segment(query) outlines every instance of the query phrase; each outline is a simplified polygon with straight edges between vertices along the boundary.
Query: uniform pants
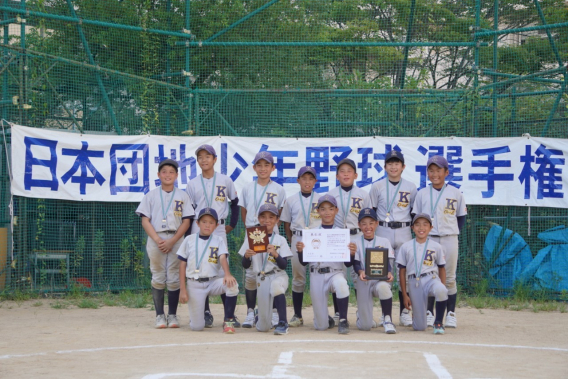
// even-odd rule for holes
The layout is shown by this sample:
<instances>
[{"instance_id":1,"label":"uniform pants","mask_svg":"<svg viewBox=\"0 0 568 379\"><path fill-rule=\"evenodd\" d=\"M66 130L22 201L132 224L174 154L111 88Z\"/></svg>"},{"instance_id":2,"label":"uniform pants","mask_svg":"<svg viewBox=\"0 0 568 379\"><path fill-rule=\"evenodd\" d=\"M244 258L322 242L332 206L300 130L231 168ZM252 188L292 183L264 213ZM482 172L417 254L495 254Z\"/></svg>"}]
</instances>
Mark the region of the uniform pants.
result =
<instances>
[{"instance_id":1,"label":"uniform pants","mask_svg":"<svg viewBox=\"0 0 568 379\"><path fill-rule=\"evenodd\" d=\"M427 309L428 297L435 297L437 301L446 301L448 298L448 290L441 282L436 272L431 275L422 276L419 281L414 278L408 278L409 286L408 288L413 312L413 326L414 330L421 331L427 329L427 321L426 317ZM418 288L416 285L418 283Z\"/></svg>"},{"instance_id":2,"label":"uniform pants","mask_svg":"<svg viewBox=\"0 0 568 379\"><path fill-rule=\"evenodd\" d=\"M349 296L349 289L344 270L339 270L328 273L321 274L316 271L310 274L310 293L312 301L312 305L314 314L314 326L316 330L327 330L329 325L328 316L329 316L328 307L328 297L330 292L335 292L338 299L341 299Z\"/></svg>"},{"instance_id":3,"label":"uniform pants","mask_svg":"<svg viewBox=\"0 0 568 379\"><path fill-rule=\"evenodd\" d=\"M357 303L358 311L357 327L361 330L371 330L373 322L373 311L374 303L373 298L377 297L381 300L387 300L392 298L391 284L384 281L373 280L365 282L359 280L356 287L357 291Z\"/></svg>"},{"instance_id":4,"label":"uniform pants","mask_svg":"<svg viewBox=\"0 0 568 379\"><path fill-rule=\"evenodd\" d=\"M237 296L239 292L238 284L232 287L227 287L223 282L223 277L216 277L207 282L200 282L189 279L187 279L187 290L189 299L188 303L190 319L190 328L195 331L200 331L204 329L205 321L203 316L205 309L205 300L208 295L218 295L225 294L229 297Z\"/></svg>"},{"instance_id":5,"label":"uniform pants","mask_svg":"<svg viewBox=\"0 0 568 379\"><path fill-rule=\"evenodd\" d=\"M261 280L262 276L257 276L257 284L258 318L256 322L256 328L258 331L265 332L272 328L273 301L276 296L284 294L288 287L289 278L285 271L280 271L271 275L266 275L263 280Z\"/></svg>"},{"instance_id":6,"label":"uniform pants","mask_svg":"<svg viewBox=\"0 0 568 379\"><path fill-rule=\"evenodd\" d=\"M292 260L291 258L292 266L292 292L302 293L304 292L307 279L307 266L303 266L299 261L298 254L296 248L296 243L302 240L302 236L293 235L291 240L292 250Z\"/></svg>"},{"instance_id":7,"label":"uniform pants","mask_svg":"<svg viewBox=\"0 0 568 379\"><path fill-rule=\"evenodd\" d=\"M179 261L177 257L177 252L183 241L183 238L180 238L173 247L171 252L165 254L161 252L154 240L148 237L146 247L147 252L150 262L150 268L152 276L151 284L153 288L160 290L167 288L170 291L175 291L180 288L179 267ZM158 236L165 240L173 237L173 234L159 232Z\"/></svg>"},{"instance_id":8,"label":"uniform pants","mask_svg":"<svg viewBox=\"0 0 568 379\"><path fill-rule=\"evenodd\" d=\"M446 271L446 282L445 284L448 290L448 294L453 295L457 293L456 273L457 269L458 257L459 242L458 235L450 235L446 236L430 236L431 239L436 242L443 246L444 250L446 263L445 267Z\"/></svg>"}]
</instances>

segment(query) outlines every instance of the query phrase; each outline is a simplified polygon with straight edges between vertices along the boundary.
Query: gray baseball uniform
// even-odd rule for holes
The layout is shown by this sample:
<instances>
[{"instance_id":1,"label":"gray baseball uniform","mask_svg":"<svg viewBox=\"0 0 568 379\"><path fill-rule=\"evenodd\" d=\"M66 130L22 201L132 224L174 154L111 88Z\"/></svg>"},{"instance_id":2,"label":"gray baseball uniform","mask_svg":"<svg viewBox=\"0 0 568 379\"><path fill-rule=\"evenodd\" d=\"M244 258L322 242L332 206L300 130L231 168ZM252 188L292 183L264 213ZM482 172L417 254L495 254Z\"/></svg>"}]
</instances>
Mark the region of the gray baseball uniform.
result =
<instances>
[{"instance_id":1,"label":"gray baseball uniform","mask_svg":"<svg viewBox=\"0 0 568 379\"><path fill-rule=\"evenodd\" d=\"M221 255L228 255L227 247L222 238L218 236L212 235L206 240L199 238L199 234L192 234L184 240L177 253L179 259L187 262L186 274L187 284L187 290L189 299L188 303L190 318L190 328L193 330L203 330L205 325L204 315L206 297L210 295L220 295L224 293L229 297L237 296L239 292L238 285L231 287L227 287L223 282L223 275L220 261Z\"/></svg>"},{"instance_id":2,"label":"gray baseball uniform","mask_svg":"<svg viewBox=\"0 0 568 379\"><path fill-rule=\"evenodd\" d=\"M251 227L259 224L258 217L258 210L262 204L266 203L275 205L279 209L283 208L286 198L285 189L279 184L271 180L266 186L257 185L257 181L255 181L243 188L242 195L242 202L239 206L244 207L247 211L245 223L245 227ZM245 289L250 290L256 290L256 279L250 268L245 270L246 274ZM273 231L277 234L279 233L278 227L276 224Z\"/></svg>"},{"instance_id":3,"label":"gray baseball uniform","mask_svg":"<svg viewBox=\"0 0 568 379\"><path fill-rule=\"evenodd\" d=\"M355 186L352 187L351 191L345 191L339 186L331 190L328 194L333 196L336 198L339 210L334 221L334 226L340 228L347 228L353 231L359 230L358 221L358 215L363 208L371 207L371 204L369 194L364 190ZM358 276L354 273L353 269L351 269L344 267L344 270L349 271L354 285L356 284ZM355 242L362 234L360 231L355 234L351 234L351 242Z\"/></svg>"},{"instance_id":4,"label":"gray baseball uniform","mask_svg":"<svg viewBox=\"0 0 568 379\"><path fill-rule=\"evenodd\" d=\"M317 210L317 203L321 195L313 191L310 197L304 197L300 191L298 193L286 199L280 219L283 222L290 223L290 228L292 231L291 248L293 253L292 258L292 291L302 293L305 289L307 273L306 275L306 267L300 264L296 248L297 241L301 241L301 230L317 228L321 225L321 219Z\"/></svg>"},{"instance_id":5,"label":"gray baseball uniform","mask_svg":"<svg viewBox=\"0 0 568 379\"><path fill-rule=\"evenodd\" d=\"M413 314L413 328L416 330L425 330L427 326L427 321L426 317L428 296L436 297L436 301L444 301L448 299L448 290L441 282L438 276L438 266L444 266L446 263L445 259L444 248L438 243L429 238L425 243L418 243L414 238L401 246L399 253L396 259L398 265L406 268L407 281L409 286L407 290L409 293Z\"/></svg>"},{"instance_id":6,"label":"gray baseball uniform","mask_svg":"<svg viewBox=\"0 0 568 379\"><path fill-rule=\"evenodd\" d=\"M376 235L387 238L391 243L396 253L402 244L408 241L412 238L410 227L411 217L410 212L413 207L414 200L417 192L416 186L411 182L402 178L398 184L394 185L386 178L373 183L369 194L372 208L376 208L377 215L382 225L377 226ZM393 228L387 224L391 222L398 222L409 223L408 226ZM396 225L390 224L394 226L400 226Z\"/></svg>"},{"instance_id":7,"label":"gray baseball uniform","mask_svg":"<svg viewBox=\"0 0 568 379\"><path fill-rule=\"evenodd\" d=\"M434 189L431 185L418 191L414 205L414 213L425 213L431 216L433 225L433 229L430 233L430 238L439 243L444 247L446 262L446 286L450 295L457 294L456 274L458 258L459 242L458 238L459 232L457 217L466 215L467 211L465 201L460 190L451 185L446 185L439 191Z\"/></svg>"},{"instance_id":8,"label":"gray baseball uniform","mask_svg":"<svg viewBox=\"0 0 568 379\"><path fill-rule=\"evenodd\" d=\"M391 284L385 281L371 280L364 282L359 279L356 283L358 312L357 325L358 329L363 330L371 330L373 323L373 305L374 307L373 297L377 297L382 300L392 299ZM389 250L388 256L392 267L395 257L393 249L388 239L376 236L373 240L369 241L361 237L356 241L357 249L355 256L355 260L361 262L361 268L365 269L365 258L366 248L378 247L379 248L385 248Z\"/></svg>"},{"instance_id":9,"label":"gray baseball uniform","mask_svg":"<svg viewBox=\"0 0 568 379\"><path fill-rule=\"evenodd\" d=\"M349 287L345 272L345 266L343 262L312 262L308 264L310 275L310 292L314 317L314 326L316 330L327 330L329 325L328 319L329 315L328 306L328 297L330 292L336 293L338 300L349 296ZM332 229L340 229L335 226Z\"/></svg>"},{"instance_id":10,"label":"gray baseball uniform","mask_svg":"<svg viewBox=\"0 0 568 379\"><path fill-rule=\"evenodd\" d=\"M258 305L258 318L256 322L256 327L258 331L267 332L272 326L272 314L274 297L285 293L288 287L289 278L285 270L281 270L277 265L275 258L268 253L260 253L252 256L252 264L249 270L255 278L255 289L258 289L257 295ZM274 245L278 254L283 258L291 257L292 253L284 236L273 234L269 239L269 244ZM249 246L246 239L239 251L239 255L244 256Z\"/></svg>"},{"instance_id":11,"label":"gray baseball uniform","mask_svg":"<svg viewBox=\"0 0 568 379\"><path fill-rule=\"evenodd\" d=\"M143 215L149 218L152 226L159 236L164 240L172 238L182 223L182 219L194 216L194 211L191 205L191 200L187 193L181 190L175 188L172 192L163 191L160 186L148 192L143 198L136 211L139 216ZM183 239L178 240L169 253L165 254L160 251L157 244L150 238L147 238L146 250L150 261L150 267L152 275L152 287L159 289L163 289L168 288L168 290L174 291L179 289L179 262L177 258L176 253L183 241Z\"/></svg>"},{"instance_id":12,"label":"gray baseball uniform","mask_svg":"<svg viewBox=\"0 0 568 379\"><path fill-rule=\"evenodd\" d=\"M208 207L213 209L217 212L219 219L219 224L214 233L224 239L226 245L227 239L225 229L225 223L229 213L229 200L234 200L238 196L233 181L227 176L216 172L212 178L204 178L200 175L191 180L187 185L186 190L193 202L193 206L197 215L201 209ZM193 223L191 234L199 233L199 227L197 223Z\"/></svg>"}]
</instances>

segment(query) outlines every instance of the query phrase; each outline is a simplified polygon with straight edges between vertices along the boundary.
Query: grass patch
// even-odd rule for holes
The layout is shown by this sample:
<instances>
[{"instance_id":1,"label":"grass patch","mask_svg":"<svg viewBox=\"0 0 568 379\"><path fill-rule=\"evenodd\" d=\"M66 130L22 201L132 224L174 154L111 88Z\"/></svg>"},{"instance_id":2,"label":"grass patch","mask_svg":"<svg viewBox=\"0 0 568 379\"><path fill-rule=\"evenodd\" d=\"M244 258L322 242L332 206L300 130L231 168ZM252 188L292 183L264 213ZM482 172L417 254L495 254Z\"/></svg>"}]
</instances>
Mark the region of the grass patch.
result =
<instances>
[{"instance_id":1,"label":"grass patch","mask_svg":"<svg viewBox=\"0 0 568 379\"><path fill-rule=\"evenodd\" d=\"M96 309L99 308L99 303L95 300L94 299L85 297L79 300L76 305L80 308Z\"/></svg>"},{"instance_id":2,"label":"grass patch","mask_svg":"<svg viewBox=\"0 0 568 379\"><path fill-rule=\"evenodd\" d=\"M39 307L43 305L43 302L41 301L37 301L31 305L35 306L33 307Z\"/></svg>"},{"instance_id":3,"label":"grass patch","mask_svg":"<svg viewBox=\"0 0 568 379\"><path fill-rule=\"evenodd\" d=\"M50 306L54 309L67 309L69 308L69 304L67 302L63 302L59 300L54 301L56 302L50 303Z\"/></svg>"},{"instance_id":4,"label":"grass patch","mask_svg":"<svg viewBox=\"0 0 568 379\"><path fill-rule=\"evenodd\" d=\"M152 299L150 291L144 292L134 293L130 291L124 291L119 294L119 304L126 307L131 308L144 308L151 304L152 304Z\"/></svg>"}]
</instances>

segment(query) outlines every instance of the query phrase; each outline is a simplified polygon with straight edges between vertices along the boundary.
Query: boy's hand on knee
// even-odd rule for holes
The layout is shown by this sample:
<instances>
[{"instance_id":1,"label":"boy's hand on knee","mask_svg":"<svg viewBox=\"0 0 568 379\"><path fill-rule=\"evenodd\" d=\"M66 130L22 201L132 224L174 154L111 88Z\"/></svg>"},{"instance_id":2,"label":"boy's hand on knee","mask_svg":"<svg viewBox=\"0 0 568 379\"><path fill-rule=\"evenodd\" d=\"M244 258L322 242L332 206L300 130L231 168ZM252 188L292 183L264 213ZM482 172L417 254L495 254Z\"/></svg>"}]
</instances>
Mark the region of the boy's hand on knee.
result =
<instances>
[{"instance_id":1,"label":"boy's hand on knee","mask_svg":"<svg viewBox=\"0 0 568 379\"><path fill-rule=\"evenodd\" d=\"M230 274L226 274L223 281L224 285L230 288L235 286L237 283L236 279Z\"/></svg>"},{"instance_id":2,"label":"boy's hand on knee","mask_svg":"<svg viewBox=\"0 0 568 379\"><path fill-rule=\"evenodd\" d=\"M387 282L389 283L393 282L394 278L394 277L391 272L388 272L388 277Z\"/></svg>"}]
</instances>

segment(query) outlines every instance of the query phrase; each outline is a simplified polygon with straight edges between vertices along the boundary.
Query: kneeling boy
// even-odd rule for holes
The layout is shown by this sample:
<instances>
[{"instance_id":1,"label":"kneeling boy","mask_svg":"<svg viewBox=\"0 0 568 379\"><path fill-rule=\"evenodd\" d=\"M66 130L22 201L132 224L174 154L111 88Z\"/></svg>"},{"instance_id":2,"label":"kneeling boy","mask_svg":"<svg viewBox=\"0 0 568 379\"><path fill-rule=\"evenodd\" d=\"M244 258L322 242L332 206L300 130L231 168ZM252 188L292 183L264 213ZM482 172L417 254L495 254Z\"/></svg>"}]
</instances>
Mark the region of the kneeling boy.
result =
<instances>
[{"instance_id":1,"label":"kneeling boy","mask_svg":"<svg viewBox=\"0 0 568 379\"><path fill-rule=\"evenodd\" d=\"M213 234L218 225L218 214L213 208L203 208L199 213L197 222L199 227L199 232L186 237L178 252L180 278L187 277L187 282L180 279L180 300L183 304L189 301L190 328L195 331L202 331L205 326L204 313L206 298L211 295L217 295L226 294L225 309L225 315L223 327L223 333L234 333L234 313L237 301L237 296L239 292L237 281L230 273L228 263L228 250L222 238ZM222 271L225 277L220 277Z\"/></svg>"}]
</instances>

